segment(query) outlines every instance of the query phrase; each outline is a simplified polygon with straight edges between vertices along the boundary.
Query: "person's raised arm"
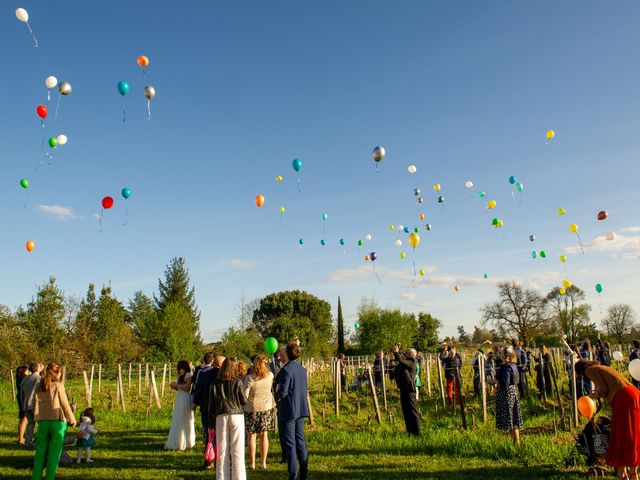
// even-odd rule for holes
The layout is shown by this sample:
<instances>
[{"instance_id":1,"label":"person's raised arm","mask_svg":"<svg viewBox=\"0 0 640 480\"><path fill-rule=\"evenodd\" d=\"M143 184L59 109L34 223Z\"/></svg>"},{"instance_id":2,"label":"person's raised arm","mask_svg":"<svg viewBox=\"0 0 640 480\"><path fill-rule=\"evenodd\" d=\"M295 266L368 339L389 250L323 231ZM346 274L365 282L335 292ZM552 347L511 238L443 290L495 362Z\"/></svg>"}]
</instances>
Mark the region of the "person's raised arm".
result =
<instances>
[{"instance_id":1,"label":"person's raised arm","mask_svg":"<svg viewBox=\"0 0 640 480\"><path fill-rule=\"evenodd\" d=\"M412 362L405 358L400 355L399 352L394 352L394 356L396 360L398 362L406 367L410 368L414 368L415 366L415 361Z\"/></svg>"},{"instance_id":2,"label":"person's raised arm","mask_svg":"<svg viewBox=\"0 0 640 480\"><path fill-rule=\"evenodd\" d=\"M72 427L76 425L76 420L71 408L69 404L65 389L63 384L59 382L58 387L58 392L60 405L63 411L66 420Z\"/></svg>"},{"instance_id":3,"label":"person's raised arm","mask_svg":"<svg viewBox=\"0 0 640 480\"><path fill-rule=\"evenodd\" d=\"M279 404L288 394L288 391L291 385L292 380L290 375L287 370L284 369L280 371L278 381L278 387L276 393L276 399Z\"/></svg>"}]
</instances>

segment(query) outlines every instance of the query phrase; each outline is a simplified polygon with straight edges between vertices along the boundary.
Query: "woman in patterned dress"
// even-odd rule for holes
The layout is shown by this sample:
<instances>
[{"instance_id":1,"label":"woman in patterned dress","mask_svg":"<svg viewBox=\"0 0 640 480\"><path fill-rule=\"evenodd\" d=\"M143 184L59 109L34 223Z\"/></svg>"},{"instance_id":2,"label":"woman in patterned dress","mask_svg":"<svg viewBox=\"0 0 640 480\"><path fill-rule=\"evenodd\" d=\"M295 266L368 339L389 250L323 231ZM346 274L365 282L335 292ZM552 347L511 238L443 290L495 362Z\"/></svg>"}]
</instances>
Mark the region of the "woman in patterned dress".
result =
<instances>
[{"instance_id":1,"label":"woman in patterned dress","mask_svg":"<svg viewBox=\"0 0 640 480\"><path fill-rule=\"evenodd\" d=\"M502 364L493 383L497 384L496 399L496 426L499 430L508 431L515 445L520 445L519 430L523 423L519 395L517 386L519 382L519 372L517 368L517 355L513 350L502 354Z\"/></svg>"},{"instance_id":2,"label":"woman in patterned dress","mask_svg":"<svg viewBox=\"0 0 640 480\"><path fill-rule=\"evenodd\" d=\"M247 375L245 381L245 396L247 400L245 407L245 423L249 447L251 469L255 469L256 443L256 436L260 436L261 467L267 469L266 463L269 444L267 433L275 431L275 402L272 391L274 374L269 370L268 359L264 354L260 354L254 360L251 374Z\"/></svg>"}]
</instances>

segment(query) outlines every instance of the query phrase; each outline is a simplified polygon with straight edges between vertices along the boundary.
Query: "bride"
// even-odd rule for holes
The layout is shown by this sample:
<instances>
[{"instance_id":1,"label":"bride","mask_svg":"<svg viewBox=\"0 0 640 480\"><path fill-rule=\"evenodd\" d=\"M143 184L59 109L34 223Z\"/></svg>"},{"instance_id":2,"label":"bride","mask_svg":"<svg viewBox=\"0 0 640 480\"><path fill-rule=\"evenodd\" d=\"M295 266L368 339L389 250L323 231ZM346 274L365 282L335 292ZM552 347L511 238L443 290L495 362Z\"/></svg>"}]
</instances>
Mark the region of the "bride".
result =
<instances>
[{"instance_id":1,"label":"bride","mask_svg":"<svg viewBox=\"0 0 640 480\"><path fill-rule=\"evenodd\" d=\"M195 444L195 439L194 416L190 397L191 383L190 365L187 361L182 360L177 363L178 380L170 384L171 389L176 390L176 396L174 404L172 421L168 438L164 448L170 450L183 450L192 448Z\"/></svg>"}]
</instances>

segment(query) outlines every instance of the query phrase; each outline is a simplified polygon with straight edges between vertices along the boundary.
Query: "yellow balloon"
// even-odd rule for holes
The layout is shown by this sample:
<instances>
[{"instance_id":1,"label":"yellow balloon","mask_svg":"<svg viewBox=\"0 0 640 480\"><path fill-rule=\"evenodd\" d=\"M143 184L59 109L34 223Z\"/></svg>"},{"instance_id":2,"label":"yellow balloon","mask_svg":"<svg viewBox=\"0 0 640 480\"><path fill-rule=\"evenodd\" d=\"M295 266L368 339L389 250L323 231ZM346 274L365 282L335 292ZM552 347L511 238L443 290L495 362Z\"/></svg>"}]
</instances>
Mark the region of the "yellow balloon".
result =
<instances>
[{"instance_id":1,"label":"yellow balloon","mask_svg":"<svg viewBox=\"0 0 640 480\"><path fill-rule=\"evenodd\" d=\"M276 175L276 180L277 182L281 182L283 181L283 177L278 175L277 177Z\"/></svg>"},{"instance_id":2,"label":"yellow balloon","mask_svg":"<svg viewBox=\"0 0 640 480\"><path fill-rule=\"evenodd\" d=\"M554 130L549 130L548 132L547 130L546 137L549 141L550 140L554 138L555 134Z\"/></svg>"},{"instance_id":3,"label":"yellow balloon","mask_svg":"<svg viewBox=\"0 0 640 480\"><path fill-rule=\"evenodd\" d=\"M571 283L569 280L563 280L562 284L565 289L566 289L570 288L572 284Z\"/></svg>"},{"instance_id":4,"label":"yellow balloon","mask_svg":"<svg viewBox=\"0 0 640 480\"><path fill-rule=\"evenodd\" d=\"M402 259L406 258L406 254L405 252L401 252L400 254L400 258Z\"/></svg>"},{"instance_id":5,"label":"yellow balloon","mask_svg":"<svg viewBox=\"0 0 640 480\"><path fill-rule=\"evenodd\" d=\"M411 233L408 238L408 241L411 247L415 248L414 249L419 245L420 241L420 237L417 233L413 232L415 233Z\"/></svg>"},{"instance_id":6,"label":"yellow balloon","mask_svg":"<svg viewBox=\"0 0 640 480\"><path fill-rule=\"evenodd\" d=\"M395 226L393 225L389 225L389 230L393 231L395 230Z\"/></svg>"},{"instance_id":7,"label":"yellow balloon","mask_svg":"<svg viewBox=\"0 0 640 480\"><path fill-rule=\"evenodd\" d=\"M500 228L504 226L504 224L503 220L499 219L496 226L498 228Z\"/></svg>"},{"instance_id":8,"label":"yellow balloon","mask_svg":"<svg viewBox=\"0 0 640 480\"><path fill-rule=\"evenodd\" d=\"M579 228L577 224L572 224L569 226L569 230L573 233L577 233L579 229Z\"/></svg>"},{"instance_id":9,"label":"yellow balloon","mask_svg":"<svg viewBox=\"0 0 640 480\"><path fill-rule=\"evenodd\" d=\"M489 209L492 209L496 207L497 203L495 200L490 200L487 205L488 210Z\"/></svg>"},{"instance_id":10,"label":"yellow balloon","mask_svg":"<svg viewBox=\"0 0 640 480\"><path fill-rule=\"evenodd\" d=\"M565 263L567 259L568 258L564 255L561 255L560 257L560 261L563 263Z\"/></svg>"},{"instance_id":11,"label":"yellow balloon","mask_svg":"<svg viewBox=\"0 0 640 480\"><path fill-rule=\"evenodd\" d=\"M423 276L425 275L425 271L424 269L420 269L419 272L420 275Z\"/></svg>"},{"instance_id":12,"label":"yellow balloon","mask_svg":"<svg viewBox=\"0 0 640 480\"><path fill-rule=\"evenodd\" d=\"M440 192L441 188L441 185L439 183L435 183L433 186L433 188L436 192Z\"/></svg>"},{"instance_id":13,"label":"yellow balloon","mask_svg":"<svg viewBox=\"0 0 640 480\"><path fill-rule=\"evenodd\" d=\"M566 293L566 292L565 288L560 288L559 291L560 295L565 295Z\"/></svg>"},{"instance_id":14,"label":"yellow balloon","mask_svg":"<svg viewBox=\"0 0 640 480\"><path fill-rule=\"evenodd\" d=\"M280 207L280 213L283 214L284 214L285 210L285 207Z\"/></svg>"},{"instance_id":15,"label":"yellow balloon","mask_svg":"<svg viewBox=\"0 0 640 480\"><path fill-rule=\"evenodd\" d=\"M557 211L558 215L563 216L567 213L566 210L567 209L561 208L560 207Z\"/></svg>"}]
</instances>

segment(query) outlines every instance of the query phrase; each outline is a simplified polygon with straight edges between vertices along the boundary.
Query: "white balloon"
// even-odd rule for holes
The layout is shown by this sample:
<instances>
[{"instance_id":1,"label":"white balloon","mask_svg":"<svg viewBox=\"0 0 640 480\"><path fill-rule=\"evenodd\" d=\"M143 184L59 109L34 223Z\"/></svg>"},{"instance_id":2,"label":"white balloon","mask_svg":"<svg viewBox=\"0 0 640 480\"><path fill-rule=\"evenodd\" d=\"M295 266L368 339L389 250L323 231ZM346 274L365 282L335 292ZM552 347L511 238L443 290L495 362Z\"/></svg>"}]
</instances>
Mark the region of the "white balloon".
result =
<instances>
[{"instance_id":1,"label":"white balloon","mask_svg":"<svg viewBox=\"0 0 640 480\"><path fill-rule=\"evenodd\" d=\"M630 374L636 381L640 381L640 359L633 359L629 364L628 369Z\"/></svg>"},{"instance_id":2,"label":"white balloon","mask_svg":"<svg viewBox=\"0 0 640 480\"><path fill-rule=\"evenodd\" d=\"M397 229L401 231L405 228L404 227L403 225L398 225Z\"/></svg>"},{"instance_id":3,"label":"white balloon","mask_svg":"<svg viewBox=\"0 0 640 480\"><path fill-rule=\"evenodd\" d=\"M46 87L49 89L55 88L57 86L58 82L57 78L54 76L50 76L46 78L45 83Z\"/></svg>"},{"instance_id":4,"label":"white balloon","mask_svg":"<svg viewBox=\"0 0 640 480\"><path fill-rule=\"evenodd\" d=\"M469 180L465 182L465 186L468 190L469 189L473 188L474 185L472 181L470 180Z\"/></svg>"},{"instance_id":5,"label":"white balloon","mask_svg":"<svg viewBox=\"0 0 640 480\"><path fill-rule=\"evenodd\" d=\"M371 234L367 234L365 238L367 241L371 241L372 240L372 236Z\"/></svg>"},{"instance_id":6,"label":"white balloon","mask_svg":"<svg viewBox=\"0 0 640 480\"><path fill-rule=\"evenodd\" d=\"M617 236L616 236L615 232L609 232L606 236L606 240L611 241L615 240Z\"/></svg>"},{"instance_id":7,"label":"white balloon","mask_svg":"<svg viewBox=\"0 0 640 480\"><path fill-rule=\"evenodd\" d=\"M412 174L415 174L417 171L417 169L415 165L412 165L408 166L408 172Z\"/></svg>"},{"instance_id":8,"label":"white balloon","mask_svg":"<svg viewBox=\"0 0 640 480\"><path fill-rule=\"evenodd\" d=\"M402 245L402 241L399 239L398 238L395 242L395 244L397 247L401 247Z\"/></svg>"},{"instance_id":9,"label":"white balloon","mask_svg":"<svg viewBox=\"0 0 640 480\"><path fill-rule=\"evenodd\" d=\"M61 134L59 135L56 138L58 145L65 145L68 141L67 135Z\"/></svg>"},{"instance_id":10,"label":"white balloon","mask_svg":"<svg viewBox=\"0 0 640 480\"><path fill-rule=\"evenodd\" d=\"M28 12L23 8L20 8L16 9L15 14L17 19L22 22L27 23L29 18Z\"/></svg>"},{"instance_id":11,"label":"white balloon","mask_svg":"<svg viewBox=\"0 0 640 480\"><path fill-rule=\"evenodd\" d=\"M623 354L619 351L614 351L612 355L614 359L614 360L618 361L622 361L624 358Z\"/></svg>"}]
</instances>

